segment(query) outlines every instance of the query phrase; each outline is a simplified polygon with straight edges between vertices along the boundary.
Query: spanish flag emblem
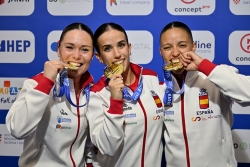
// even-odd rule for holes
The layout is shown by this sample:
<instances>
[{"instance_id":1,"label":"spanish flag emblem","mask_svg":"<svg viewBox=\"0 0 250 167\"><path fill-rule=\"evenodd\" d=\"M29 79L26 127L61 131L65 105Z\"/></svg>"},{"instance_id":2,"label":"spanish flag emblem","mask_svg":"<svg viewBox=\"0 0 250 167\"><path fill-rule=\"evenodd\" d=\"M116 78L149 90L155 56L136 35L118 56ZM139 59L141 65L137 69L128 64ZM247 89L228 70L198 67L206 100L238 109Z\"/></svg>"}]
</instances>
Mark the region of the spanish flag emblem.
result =
<instances>
[{"instance_id":1,"label":"spanish flag emblem","mask_svg":"<svg viewBox=\"0 0 250 167\"><path fill-rule=\"evenodd\" d=\"M206 91L206 89L201 89L200 92L199 97L199 101L200 109L205 109L209 108L209 100L208 95Z\"/></svg>"},{"instance_id":2,"label":"spanish flag emblem","mask_svg":"<svg viewBox=\"0 0 250 167\"><path fill-rule=\"evenodd\" d=\"M162 103L158 95L152 90L151 89L151 93L153 97L157 107L160 108L162 107Z\"/></svg>"}]
</instances>

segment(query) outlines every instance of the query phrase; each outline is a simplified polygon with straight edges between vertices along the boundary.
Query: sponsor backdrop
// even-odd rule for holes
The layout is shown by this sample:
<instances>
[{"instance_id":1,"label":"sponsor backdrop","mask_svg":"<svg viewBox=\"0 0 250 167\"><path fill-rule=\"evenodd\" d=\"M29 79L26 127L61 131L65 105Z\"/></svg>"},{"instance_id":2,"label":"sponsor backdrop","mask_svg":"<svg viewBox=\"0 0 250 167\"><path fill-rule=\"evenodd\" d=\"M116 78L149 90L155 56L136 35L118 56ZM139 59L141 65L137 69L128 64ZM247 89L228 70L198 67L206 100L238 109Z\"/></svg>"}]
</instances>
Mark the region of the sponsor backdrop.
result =
<instances>
[{"instance_id":1,"label":"sponsor backdrop","mask_svg":"<svg viewBox=\"0 0 250 167\"><path fill-rule=\"evenodd\" d=\"M159 35L162 28L168 23L176 20L185 22L193 31L194 39L197 43L197 53L203 57L217 64L228 64L237 67L241 74L250 75L250 0L141 0L36 0L0 0L0 166L5 167L16 167L19 155L21 154L23 142L12 137L7 130L5 124L5 117L10 107L15 100L25 79L35 75L43 70L44 61L57 59L56 48L56 43L63 28L67 25L73 22L82 22L90 26L93 31L101 24L105 22L115 22L121 24L127 31L132 47L131 61L139 64L146 68L152 68L157 72L161 80L163 80L162 69L162 60L159 53ZM250 107L243 108L236 104L233 105L234 119L234 124L232 128L236 157L239 163L239 167L245 167L250 165ZM103 66L94 57L90 70L96 82L103 73Z\"/></svg>"}]
</instances>

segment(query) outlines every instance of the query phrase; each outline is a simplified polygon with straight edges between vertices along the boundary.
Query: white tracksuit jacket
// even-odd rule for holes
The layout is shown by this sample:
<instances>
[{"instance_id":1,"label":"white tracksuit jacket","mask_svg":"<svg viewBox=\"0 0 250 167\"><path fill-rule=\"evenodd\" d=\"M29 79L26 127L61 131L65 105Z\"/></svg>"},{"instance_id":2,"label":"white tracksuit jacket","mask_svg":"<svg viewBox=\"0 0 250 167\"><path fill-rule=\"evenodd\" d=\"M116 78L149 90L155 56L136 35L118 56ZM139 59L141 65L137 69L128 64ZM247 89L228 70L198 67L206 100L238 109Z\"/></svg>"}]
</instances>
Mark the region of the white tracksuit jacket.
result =
<instances>
[{"instance_id":1,"label":"white tracksuit jacket","mask_svg":"<svg viewBox=\"0 0 250 167\"><path fill-rule=\"evenodd\" d=\"M115 100L110 97L110 92L104 77L101 78L91 89L91 99L87 114L90 124L91 139L94 144L100 150L93 160L93 166L108 167L160 167L161 163L162 151L163 151L161 139L162 139L163 113L162 103L159 94L161 93L159 85L159 81L156 73L150 70L142 70L142 67L131 63L131 67L137 78L137 80L142 78L143 86L143 90L139 100L134 104L125 100ZM97 135L102 128L105 131L106 137L101 140L96 140ZM132 93L131 89L128 88L131 95ZM151 91L154 91L153 95ZM138 81L136 85L137 88Z\"/></svg>"},{"instance_id":2,"label":"white tracksuit jacket","mask_svg":"<svg viewBox=\"0 0 250 167\"><path fill-rule=\"evenodd\" d=\"M233 123L233 116L231 108L232 100L242 105L249 105L250 92L244 88L249 87L249 81L245 78L240 79L234 68L224 65L217 66L205 59L200 65L198 71L187 72L185 80L185 90L183 95L173 95L173 107L165 108L164 115L164 123L165 125L164 136L166 144L165 149L167 167L237 167L232 138L231 127ZM176 92L181 89L173 75L173 80L174 88ZM166 87L165 84L162 85L166 88Z\"/></svg>"},{"instance_id":3,"label":"white tracksuit jacket","mask_svg":"<svg viewBox=\"0 0 250 167\"><path fill-rule=\"evenodd\" d=\"M91 147L89 149L85 149L85 145L89 131L88 130L88 123L85 115L86 111L87 105L81 108L77 108L71 105L65 97L53 97L54 82L45 77L40 72L40 74L30 79L25 80L23 87L19 94L17 99L11 107L6 117L6 122L7 128L13 136L19 139L24 139L23 152L20 157L19 162L19 167L86 167L86 162L91 164L92 160L84 157L84 150L87 157L91 156ZM73 102L81 105L86 103L86 97L84 93L81 93L80 97L76 97L73 80L69 79L70 89L70 95ZM87 71L83 76L83 88L87 85L92 85L93 78ZM58 84L59 77L57 77L57 82ZM91 142L87 144L91 146Z\"/></svg>"}]
</instances>

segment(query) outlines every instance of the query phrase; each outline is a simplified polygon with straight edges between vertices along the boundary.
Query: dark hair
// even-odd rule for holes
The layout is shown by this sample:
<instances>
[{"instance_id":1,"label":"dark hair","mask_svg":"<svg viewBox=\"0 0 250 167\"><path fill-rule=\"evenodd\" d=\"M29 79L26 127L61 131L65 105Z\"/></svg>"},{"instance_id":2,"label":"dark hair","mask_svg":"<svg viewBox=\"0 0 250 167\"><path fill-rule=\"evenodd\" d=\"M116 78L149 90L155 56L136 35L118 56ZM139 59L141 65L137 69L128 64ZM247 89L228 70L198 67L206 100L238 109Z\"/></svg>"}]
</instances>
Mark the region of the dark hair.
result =
<instances>
[{"instance_id":1,"label":"dark hair","mask_svg":"<svg viewBox=\"0 0 250 167\"><path fill-rule=\"evenodd\" d=\"M180 28L186 31L190 37L190 38L193 43L193 38L192 33L189 27L185 24L181 22L175 21L173 22L172 22L166 25L162 30L160 34L160 40L162 35L165 31L166 31L172 28Z\"/></svg>"},{"instance_id":2,"label":"dark hair","mask_svg":"<svg viewBox=\"0 0 250 167\"><path fill-rule=\"evenodd\" d=\"M64 37L68 31L75 30L75 29L80 30L82 30L88 33L91 37L92 41L92 45L94 46L93 39L94 38L92 30L86 25L82 23L76 22L71 24L70 24L66 27L64 29L61 34L60 39L59 43L58 41L58 46L60 46L60 42L63 41Z\"/></svg>"},{"instance_id":3,"label":"dark hair","mask_svg":"<svg viewBox=\"0 0 250 167\"><path fill-rule=\"evenodd\" d=\"M98 27L94 34L94 46L98 54L99 52L100 54L100 51L98 43L98 38L104 33L112 29L117 30L123 33L124 33L124 34L126 38L126 42L128 43L128 38L126 32L123 28L123 27L115 23L111 22L109 23L105 23Z\"/></svg>"}]
</instances>

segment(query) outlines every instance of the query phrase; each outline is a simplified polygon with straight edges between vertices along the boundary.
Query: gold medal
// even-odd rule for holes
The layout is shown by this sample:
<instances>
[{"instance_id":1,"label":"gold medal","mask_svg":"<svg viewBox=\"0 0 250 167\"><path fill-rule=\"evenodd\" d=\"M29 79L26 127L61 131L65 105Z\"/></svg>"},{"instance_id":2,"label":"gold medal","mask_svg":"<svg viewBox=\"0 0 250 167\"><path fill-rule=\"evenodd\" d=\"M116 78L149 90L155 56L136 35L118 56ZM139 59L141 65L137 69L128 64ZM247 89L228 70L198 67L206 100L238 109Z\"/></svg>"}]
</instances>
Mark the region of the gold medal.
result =
<instances>
[{"instance_id":1,"label":"gold medal","mask_svg":"<svg viewBox=\"0 0 250 167\"><path fill-rule=\"evenodd\" d=\"M169 63L163 67L165 71L166 70L168 71L177 70L183 68L183 65L178 61L173 62Z\"/></svg>"},{"instance_id":2,"label":"gold medal","mask_svg":"<svg viewBox=\"0 0 250 167\"><path fill-rule=\"evenodd\" d=\"M70 62L68 67L64 67L71 70L77 70L79 67L75 64L71 62Z\"/></svg>"},{"instance_id":3,"label":"gold medal","mask_svg":"<svg viewBox=\"0 0 250 167\"><path fill-rule=\"evenodd\" d=\"M104 71L104 76L105 74L106 78L111 78L113 74L122 74L124 70L123 66L120 64L112 64L112 65L107 67Z\"/></svg>"}]
</instances>

